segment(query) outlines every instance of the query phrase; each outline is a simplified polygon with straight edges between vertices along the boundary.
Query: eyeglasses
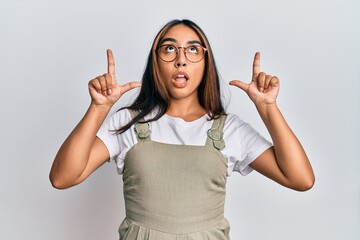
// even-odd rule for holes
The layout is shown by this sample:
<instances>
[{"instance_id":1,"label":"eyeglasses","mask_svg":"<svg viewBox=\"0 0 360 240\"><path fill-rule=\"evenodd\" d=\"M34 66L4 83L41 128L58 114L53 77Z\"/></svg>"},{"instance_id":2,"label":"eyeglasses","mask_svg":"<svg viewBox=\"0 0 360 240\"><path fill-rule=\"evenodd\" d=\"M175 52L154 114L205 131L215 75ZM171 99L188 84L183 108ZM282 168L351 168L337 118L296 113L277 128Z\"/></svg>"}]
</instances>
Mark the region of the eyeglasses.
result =
<instances>
[{"instance_id":1,"label":"eyeglasses","mask_svg":"<svg viewBox=\"0 0 360 240\"><path fill-rule=\"evenodd\" d=\"M159 56L163 61L167 62L171 62L175 60L178 57L180 49L182 49L187 60L193 63L197 63L203 59L207 50L207 49L203 47L200 45L190 45L186 47L177 47L173 45L167 44L163 45L161 45L157 50Z\"/></svg>"}]
</instances>

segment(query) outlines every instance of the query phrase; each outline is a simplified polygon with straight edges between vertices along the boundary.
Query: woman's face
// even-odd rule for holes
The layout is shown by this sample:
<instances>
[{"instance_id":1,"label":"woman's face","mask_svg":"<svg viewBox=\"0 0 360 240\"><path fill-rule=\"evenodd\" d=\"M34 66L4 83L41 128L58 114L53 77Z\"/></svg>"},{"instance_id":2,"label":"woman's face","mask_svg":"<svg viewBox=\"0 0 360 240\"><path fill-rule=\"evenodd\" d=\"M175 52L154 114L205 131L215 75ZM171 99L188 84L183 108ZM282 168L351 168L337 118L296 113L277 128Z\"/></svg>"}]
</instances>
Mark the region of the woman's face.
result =
<instances>
[{"instance_id":1,"label":"woman's face","mask_svg":"<svg viewBox=\"0 0 360 240\"><path fill-rule=\"evenodd\" d=\"M171 98L174 100L186 99L198 101L197 90L203 77L205 65L205 58L195 63L188 60L185 56L183 49L191 45L201 45L200 39L194 30L187 26L180 24L171 28L164 36L160 42L160 45L171 45L180 48L177 56L174 61L166 62L159 58L159 51L158 55L159 68L168 91ZM165 49L167 52L175 51L177 50L170 46ZM194 52L196 48L189 48L188 51Z\"/></svg>"}]
</instances>

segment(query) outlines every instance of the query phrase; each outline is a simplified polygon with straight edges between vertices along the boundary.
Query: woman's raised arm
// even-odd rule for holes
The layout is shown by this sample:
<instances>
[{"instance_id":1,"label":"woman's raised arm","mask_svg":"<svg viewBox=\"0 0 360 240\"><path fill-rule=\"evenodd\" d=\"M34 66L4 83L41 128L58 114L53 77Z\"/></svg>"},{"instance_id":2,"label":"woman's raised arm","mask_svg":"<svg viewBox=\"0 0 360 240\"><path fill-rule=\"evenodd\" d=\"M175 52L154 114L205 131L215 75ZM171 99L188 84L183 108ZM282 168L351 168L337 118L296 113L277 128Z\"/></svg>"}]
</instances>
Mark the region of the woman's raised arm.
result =
<instances>
[{"instance_id":1,"label":"woman's raised arm","mask_svg":"<svg viewBox=\"0 0 360 240\"><path fill-rule=\"evenodd\" d=\"M140 86L140 82L131 82L123 85L119 85L116 80L115 73L115 63L111 49L107 50L108 68L108 72L89 81L88 85L91 98L91 103L85 115L79 123L67 138L60 148L54 160L50 173L50 181L55 188L62 189L68 188L77 184L84 180L94 171L105 162L109 159L109 154L106 147L102 141L96 137L96 134L111 108L118 99L126 92L132 89Z\"/></svg>"},{"instance_id":2,"label":"woman's raised arm","mask_svg":"<svg viewBox=\"0 0 360 240\"><path fill-rule=\"evenodd\" d=\"M304 191L309 189L314 185L315 177L311 165L303 148L300 142L288 125L285 119L281 113L276 103L280 85L279 79L275 76L272 76L260 71L260 53L256 53L254 58L253 69L253 75L251 83L247 84L238 80L231 81L230 84L238 87L246 92L255 105L264 123L268 130L273 141L274 147L267 150L249 165L254 169L259 172L277 182L287 187L300 191Z\"/></svg>"}]
</instances>

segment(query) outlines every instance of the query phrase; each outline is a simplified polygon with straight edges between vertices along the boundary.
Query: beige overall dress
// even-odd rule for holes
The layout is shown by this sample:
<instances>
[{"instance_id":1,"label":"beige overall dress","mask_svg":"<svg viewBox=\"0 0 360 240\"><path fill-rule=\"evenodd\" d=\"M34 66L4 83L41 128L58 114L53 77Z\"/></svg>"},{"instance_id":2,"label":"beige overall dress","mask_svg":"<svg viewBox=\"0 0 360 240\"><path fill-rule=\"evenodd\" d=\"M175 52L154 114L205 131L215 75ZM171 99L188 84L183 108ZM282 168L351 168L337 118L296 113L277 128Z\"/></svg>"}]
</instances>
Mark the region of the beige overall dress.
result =
<instances>
[{"instance_id":1,"label":"beige overall dress","mask_svg":"<svg viewBox=\"0 0 360 240\"><path fill-rule=\"evenodd\" d=\"M123 176L123 185L126 213L126 217L119 228L120 240L229 240L229 223L224 217L224 209L227 172L227 161L219 151L225 147L222 137L222 131L226 116L215 119L212 127L208 132L205 146L182 145L168 144L152 141L150 136L151 131L147 123L135 123L135 131L138 142L127 152ZM137 114L132 112L133 117Z\"/></svg>"}]
</instances>

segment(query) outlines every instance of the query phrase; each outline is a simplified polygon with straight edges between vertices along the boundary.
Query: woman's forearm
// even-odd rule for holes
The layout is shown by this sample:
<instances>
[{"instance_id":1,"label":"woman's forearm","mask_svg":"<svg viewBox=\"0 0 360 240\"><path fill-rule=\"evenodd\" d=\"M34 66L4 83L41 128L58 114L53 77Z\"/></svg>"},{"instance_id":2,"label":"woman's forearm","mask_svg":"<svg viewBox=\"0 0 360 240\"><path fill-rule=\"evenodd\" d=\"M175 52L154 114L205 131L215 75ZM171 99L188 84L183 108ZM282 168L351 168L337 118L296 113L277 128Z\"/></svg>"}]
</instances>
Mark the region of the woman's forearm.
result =
<instances>
[{"instance_id":1,"label":"woman's forearm","mask_svg":"<svg viewBox=\"0 0 360 240\"><path fill-rule=\"evenodd\" d=\"M110 109L108 107L91 104L83 118L67 138L60 148L53 163L50 173L50 180L54 187L59 188L65 188L75 184L87 165L91 148L96 137L96 134L107 115Z\"/></svg>"},{"instance_id":2,"label":"woman's forearm","mask_svg":"<svg viewBox=\"0 0 360 240\"><path fill-rule=\"evenodd\" d=\"M273 141L276 161L285 178L288 180L289 184L295 188L302 189L308 189L314 184L315 178L311 165L305 152L300 142L287 123L280 111L276 103L272 104L255 105L262 119L268 130Z\"/></svg>"}]
</instances>

